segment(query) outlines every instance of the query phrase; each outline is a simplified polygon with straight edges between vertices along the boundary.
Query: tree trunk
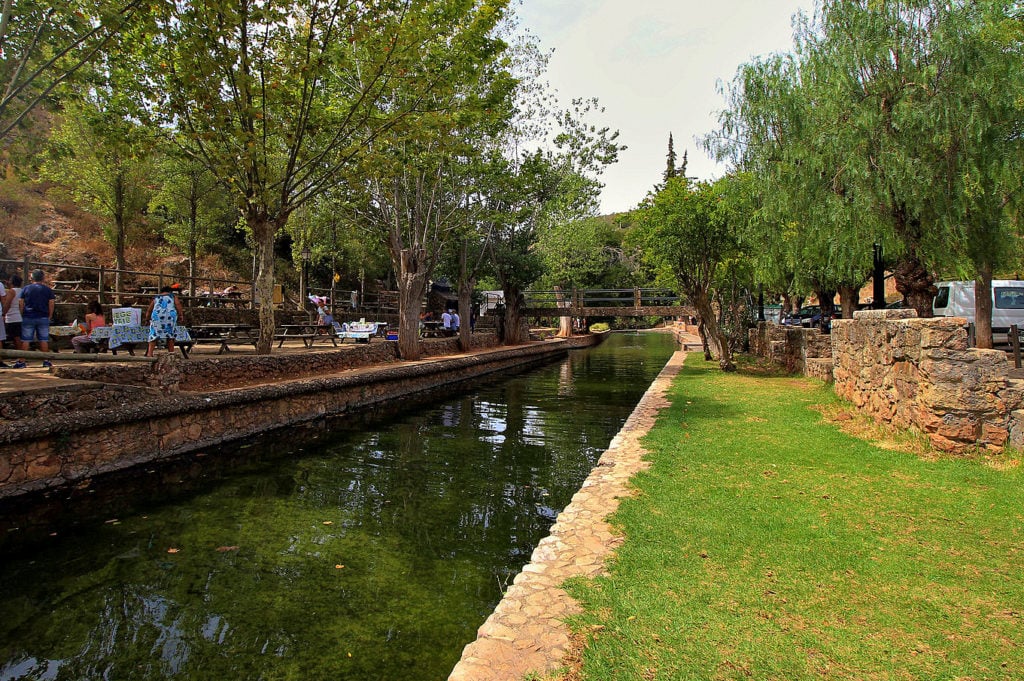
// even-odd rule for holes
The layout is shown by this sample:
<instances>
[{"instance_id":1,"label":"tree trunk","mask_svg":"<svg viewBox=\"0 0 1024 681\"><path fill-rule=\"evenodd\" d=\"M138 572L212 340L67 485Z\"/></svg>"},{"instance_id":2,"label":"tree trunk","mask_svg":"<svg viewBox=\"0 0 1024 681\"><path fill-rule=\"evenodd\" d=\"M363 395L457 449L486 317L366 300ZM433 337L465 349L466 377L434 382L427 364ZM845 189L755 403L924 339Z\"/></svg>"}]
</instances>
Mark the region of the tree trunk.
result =
<instances>
[{"instance_id":1,"label":"tree trunk","mask_svg":"<svg viewBox=\"0 0 1024 681\"><path fill-rule=\"evenodd\" d=\"M912 255L907 255L895 266L894 275L897 290L904 296L906 305L916 310L919 318L932 318L932 303L937 291L932 276L916 256Z\"/></svg>"},{"instance_id":2,"label":"tree trunk","mask_svg":"<svg viewBox=\"0 0 1024 681\"><path fill-rule=\"evenodd\" d=\"M859 289L852 286L840 286L839 291L842 319L852 319L854 312L859 304Z\"/></svg>"},{"instance_id":3,"label":"tree trunk","mask_svg":"<svg viewBox=\"0 0 1024 681\"><path fill-rule=\"evenodd\" d=\"M400 357L404 360L416 360L420 358L419 324L419 315L426 289L429 270L424 268L426 255L424 250L403 249L398 253L396 273L399 303L399 339L398 344Z\"/></svg>"},{"instance_id":4,"label":"tree trunk","mask_svg":"<svg viewBox=\"0 0 1024 681\"><path fill-rule=\"evenodd\" d=\"M701 340L705 361L712 361L713 358L708 340L707 329L702 318L698 317L698 322L697 326L698 330L698 334Z\"/></svg>"},{"instance_id":5,"label":"tree trunk","mask_svg":"<svg viewBox=\"0 0 1024 681\"><path fill-rule=\"evenodd\" d=\"M516 345L525 343L528 338L523 335L523 310L525 306L525 299L518 287L503 288L505 308L503 323L503 335L502 342L506 345Z\"/></svg>"},{"instance_id":6,"label":"tree trunk","mask_svg":"<svg viewBox=\"0 0 1024 681\"><path fill-rule=\"evenodd\" d=\"M276 225L264 216L247 216L247 223L252 231L254 242L256 270L255 281L255 296L259 314L259 334L255 352L260 355L266 355L271 353L276 325L275 313L273 305L274 271L274 242L276 231Z\"/></svg>"},{"instance_id":7,"label":"tree trunk","mask_svg":"<svg viewBox=\"0 0 1024 681\"><path fill-rule=\"evenodd\" d=\"M992 284L993 273L991 265L987 264L980 266L975 282L975 318L976 348L993 349L992 326L993 303Z\"/></svg>"},{"instance_id":8,"label":"tree trunk","mask_svg":"<svg viewBox=\"0 0 1024 681\"><path fill-rule=\"evenodd\" d=\"M710 300L705 293L701 292L696 295L690 295L691 299L705 327L708 346L713 359L717 359L720 367L723 371L735 371L736 367L732 359L728 343L720 328Z\"/></svg>"},{"instance_id":9,"label":"tree trunk","mask_svg":"<svg viewBox=\"0 0 1024 681\"><path fill-rule=\"evenodd\" d=\"M472 349L471 304L472 306L472 292L475 285L475 280L471 279L465 279L460 277L458 288L458 311L460 319L459 338L460 350L467 352Z\"/></svg>"},{"instance_id":10,"label":"tree trunk","mask_svg":"<svg viewBox=\"0 0 1024 681\"><path fill-rule=\"evenodd\" d=\"M567 338L571 336L572 332L572 318L568 315L559 316L559 330L556 337L563 338ZM554 290L556 297L556 304L558 308L569 308L570 304L565 298L564 292L560 286L555 286Z\"/></svg>"}]
</instances>

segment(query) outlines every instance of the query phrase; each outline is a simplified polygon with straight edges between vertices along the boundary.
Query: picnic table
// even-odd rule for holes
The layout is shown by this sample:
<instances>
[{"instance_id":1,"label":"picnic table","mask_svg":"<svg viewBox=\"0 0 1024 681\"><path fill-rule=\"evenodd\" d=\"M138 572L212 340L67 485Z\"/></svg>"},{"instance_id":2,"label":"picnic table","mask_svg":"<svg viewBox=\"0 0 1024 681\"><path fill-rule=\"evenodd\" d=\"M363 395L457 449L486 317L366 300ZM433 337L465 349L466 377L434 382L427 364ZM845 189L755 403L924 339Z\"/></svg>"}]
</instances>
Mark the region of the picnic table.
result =
<instances>
[{"instance_id":1,"label":"picnic table","mask_svg":"<svg viewBox=\"0 0 1024 681\"><path fill-rule=\"evenodd\" d=\"M443 322L435 320L421 321L421 336L425 338L428 337L440 337L444 335Z\"/></svg>"},{"instance_id":2,"label":"picnic table","mask_svg":"<svg viewBox=\"0 0 1024 681\"><path fill-rule=\"evenodd\" d=\"M282 347L285 341L294 339L301 340L306 348L311 348L317 340L330 341L335 347L337 343L337 336L332 328L319 326L315 321L304 323L279 325L274 338L279 341L278 348Z\"/></svg>"},{"instance_id":3,"label":"picnic table","mask_svg":"<svg viewBox=\"0 0 1024 681\"><path fill-rule=\"evenodd\" d=\"M239 343L256 346L258 339L258 330L249 324L215 323L211 324L194 325L190 328L194 344L219 344L217 355L232 351L230 345Z\"/></svg>"},{"instance_id":4,"label":"picnic table","mask_svg":"<svg viewBox=\"0 0 1024 681\"><path fill-rule=\"evenodd\" d=\"M148 343L149 326L136 325L113 325L95 328L90 337L92 341L98 344L105 342L112 353L116 354L117 350L123 346L134 357L134 345L138 343ZM175 326L175 341L184 357L187 358L194 342L187 328L182 326Z\"/></svg>"},{"instance_id":5,"label":"picnic table","mask_svg":"<svg viewBox=\"0 0 1024 681\"><path fill-rule=\"evenodd\" d=\"M389 325L385 322L367 322L362 320L357 322L351 322L341 325L340 329L337 333L338 338L343 342L346 339L350 338L358 342L369 342L371 337L376 336L386 337L387 330Z\"/></svg>"}]
</instances>

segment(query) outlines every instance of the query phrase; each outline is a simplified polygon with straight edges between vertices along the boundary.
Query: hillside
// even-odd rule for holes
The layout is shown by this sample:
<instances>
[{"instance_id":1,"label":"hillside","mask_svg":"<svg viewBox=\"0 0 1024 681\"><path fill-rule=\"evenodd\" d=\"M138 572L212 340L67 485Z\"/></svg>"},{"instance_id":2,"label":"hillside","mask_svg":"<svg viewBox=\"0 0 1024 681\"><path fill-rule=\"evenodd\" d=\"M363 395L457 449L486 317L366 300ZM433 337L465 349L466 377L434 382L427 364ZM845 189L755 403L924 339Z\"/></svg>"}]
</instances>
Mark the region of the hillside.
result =
<instances>
[{"instance_id":1,"label":"hillside","mask_svg":"<svg viewBox=\"0 0 1024 681\"><path fill-rule=\"evenodd\" d=\"M102 222L56 192L46 184L22 182L9 178L0 182L0 260L22 260L26 254L34 261L70 265L64 268L55 268L49 275L55 279L79 278L74 265L114 267L114 248L104 239ZM130 235L126 258L129 269L147 272L162 271L181 276L188 273L187 258L165 244L144 226ZM218 255L201 256L198 270L205 276L232 278L247 278L249 273L232 272ZM0 272L11 267L0 264Z\"/></svg>"}]
</instances>

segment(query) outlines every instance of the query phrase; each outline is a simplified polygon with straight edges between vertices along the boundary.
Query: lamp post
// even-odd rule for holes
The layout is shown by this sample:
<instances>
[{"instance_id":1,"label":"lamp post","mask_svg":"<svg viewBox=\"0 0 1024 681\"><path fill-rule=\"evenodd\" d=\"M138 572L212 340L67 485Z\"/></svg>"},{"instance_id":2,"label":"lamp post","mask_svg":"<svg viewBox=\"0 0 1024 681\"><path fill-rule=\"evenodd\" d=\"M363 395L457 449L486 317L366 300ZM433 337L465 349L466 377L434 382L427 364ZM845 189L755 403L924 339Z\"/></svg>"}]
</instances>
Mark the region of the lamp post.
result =
<instances>
[{"instance_id":1,"label":"lamp post","mask_svg":"<svg viewBox=\"0 0 1024 681\"><path fill-rule=\"evenodd\" d=\"M873 246L873 309L884 309L886 305L885 298L885 266L883 256L882 244L876 242Z\"/></svg>"},{"instance_id":2,"label":"lamp post","mask_svg":"<svg viewBox=\"0 0 1024 681\"><path fill-rule=\"evenodd\" d=\"M300 281L300 299L299 303L300 309L304 309L305 302L308 296L308 267L311 257L311 252L308 245L304 245L301 252L302 266Z\"/></svg>"}]
</instances>

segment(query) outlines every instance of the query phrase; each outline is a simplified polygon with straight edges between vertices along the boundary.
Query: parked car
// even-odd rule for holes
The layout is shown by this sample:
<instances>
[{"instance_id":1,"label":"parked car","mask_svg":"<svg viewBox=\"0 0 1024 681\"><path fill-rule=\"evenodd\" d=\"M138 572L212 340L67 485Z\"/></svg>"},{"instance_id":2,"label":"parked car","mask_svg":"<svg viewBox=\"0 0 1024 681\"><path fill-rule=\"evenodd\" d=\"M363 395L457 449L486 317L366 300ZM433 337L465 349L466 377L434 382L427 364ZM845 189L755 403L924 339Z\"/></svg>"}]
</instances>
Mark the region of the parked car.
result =
<instances>
[{"instance_id":1,"label":"parked car","mask_svg":"<svg viewBox=\"0 0 1024 681\"><path fill-rule=\"evenodd\" d=\"M813 325L812 318L820 319L820 306L813 305L801 308L799 312L789 314L784 316L781 323L784 325L797 326L803 326L807 327Z\"/></svg>"},{"instance_id":2,"label":"parked car","mask_svg":"<svg viewBox=\"0 0 1024 681\"><path fill-rule=\"evenodd\" d=\"M1016 280L993 280L992 285L993 308L992 313L993 343L1007 343L1011 324L1020 328L1024 328L1024 281ZM938 292L933 301L933 312L934 316L963 317L970 323L975 322L975 283L971 281L952 281L937 283Z\"/></svg>"}]
</instances>

